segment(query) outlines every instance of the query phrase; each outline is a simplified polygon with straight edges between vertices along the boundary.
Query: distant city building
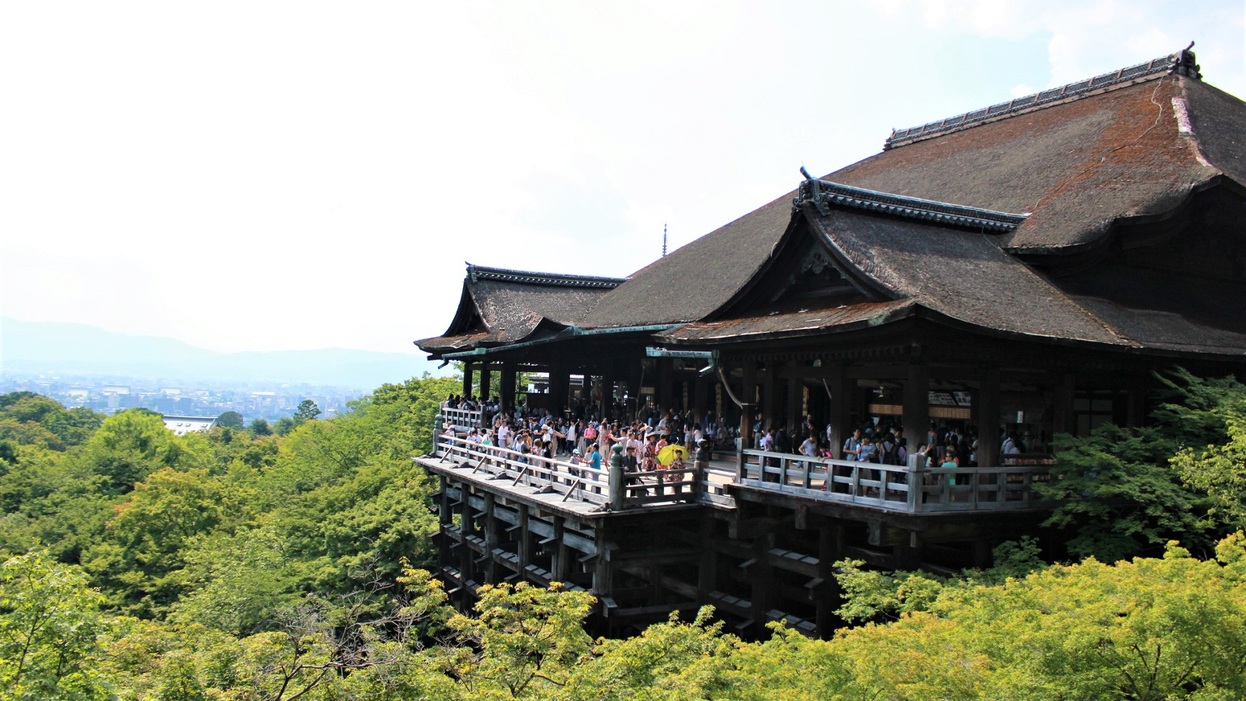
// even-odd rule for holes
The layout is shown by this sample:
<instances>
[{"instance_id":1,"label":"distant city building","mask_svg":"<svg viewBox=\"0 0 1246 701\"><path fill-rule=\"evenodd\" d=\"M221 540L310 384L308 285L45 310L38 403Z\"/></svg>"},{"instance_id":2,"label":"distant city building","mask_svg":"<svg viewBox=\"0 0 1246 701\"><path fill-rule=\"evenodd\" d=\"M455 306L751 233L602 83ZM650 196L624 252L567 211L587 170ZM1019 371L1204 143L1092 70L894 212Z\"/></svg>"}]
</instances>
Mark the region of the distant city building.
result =
<instances>
[{"instance_id":1,"label":"distant city building","mask_svg":"<svg viewBox=\"0 0 1246 701\"><path fill-rule=\"evenodd\" d=\"M180 436L195 432L206 433L218 424L219 417L202 417L166 415L162 417L166 427L176 435Z\"/></svg>"}]
</instances>

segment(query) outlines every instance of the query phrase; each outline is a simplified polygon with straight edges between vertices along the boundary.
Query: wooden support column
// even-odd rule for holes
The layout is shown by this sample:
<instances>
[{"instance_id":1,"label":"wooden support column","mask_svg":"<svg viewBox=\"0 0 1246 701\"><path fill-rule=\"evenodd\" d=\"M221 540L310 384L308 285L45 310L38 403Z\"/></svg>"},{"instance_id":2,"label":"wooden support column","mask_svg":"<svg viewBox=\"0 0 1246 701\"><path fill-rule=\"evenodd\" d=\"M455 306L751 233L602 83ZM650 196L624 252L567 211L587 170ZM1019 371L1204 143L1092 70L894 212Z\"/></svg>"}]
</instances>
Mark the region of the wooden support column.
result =
<instances>
[{"instance_id":1,"label":"wooden support column","mask_svg":"<svg viewBox=\"0 0 1246 701\"><path fill-rule=\"evenodd\" d=\"M698 602L702 604L708 602L710 592L717 588L718 570L718 555L714 548L709 546L714 537L714 519L707 516L702 518L700 526L700 541L704 546L701 553L698 569L698 579L697 586Z\"/></svg>"},{"instance_id":2,"label":"wooden support column","mask_svg":"<svg viewBox=\"0 0 1246 701\"><path fill-rule=\"evenodd\" d=\"M1075 430L1073 407L1075 394L1075 384L1073 375L1069 373L1062 373L1053 387L1052 426L1052 437L1059 433L1073 434Z\"/></svg>"},{"instance_id":3,"label":"wooden support column","mask_svg":"<svg viewBox=\"0 0 1246 701\"><path fill-rule=\"evenodd\" d=\"M745 359L743 366L743 378L740 399L745 404L741 409L740 427L739 434L741 438L741 449L752 449L755 444L755 437L752 430L753 416L757 409L756 400L757 391L756 372L756 363L751 359Z\"/></svg>"},{"instance_id":4,"label":"wooden support column","mask_svg":"<svg viewBox=\"0 0 1246 701\"><path fill-rule=\"evenodd\" d=\"M564 409L569 406L569 374L563 361L555 360L549 368L549 409L555 417L562 417Z\"/></svg>"},{"instance_id":5,"label":"wooden support column","mask_svg":"<svg viewBox=\"0 0 1246 701\"><path fill-rule=\"evenodd\" d=\"M785 371L790 375L786 378L787 392L787 398L783 423L784 428L791 429L791 439L794 447L802 442L803 438L799 436L799 427L803 418L801 414L802 399L801 390L803 383L803 379L796 376L798 366L791 364L785 366Z\"/></svg>"},{"instance_id":6,"label":"wooden support column","mask_svg":"<svg viewBox=\"0 0 1246 701\"><path fill-rule=\"evenodd\" d=\"M615 416L613 411L615 400L614 387L616 379L614 368L608 363L602 372L602 399L601 399L603 418L608 418L616 421L619 417Z\"/></svg>"},{"instance_id":7,"label":"wooden support column","mask_svg":"<svg viewBox=\"0 0 1246 701\"><path fill-rule=\"evenodd\" d=\"M476 364L469 362L465 362L464 365L462 391L463 398L466 399L472 396L473 382L473 370Z\"/></svg>"},{"instance_id":8,"label":"wooden support column","mask_svg":"<svg viewBox=\"0 0 1246 701\"><path fill-rule=\"evenodd\" d=\"M458 567L464 590L461 594L460 602L465 605L470 601L470 593L467 586L469 580L475 580L474 572L473 553L467 541L468 536L475 534L470 501L470 495L466 485L460 483L461 501L459 505L461 540L459 544L459 550Z\"/></svg>"},{"instance_id":9,"label":"wooden support column","mask_svg":"<svg viewBox=\"0 0 1246 701\"><path fill-rule=\"evenodd\" d=\"M491 492L486 492L484 496L485 506L485 522L484 533L485 551L484 556L488 558L484 564L483 573L484 581L492 584L500 581L497 570L497 565L493 558L493 552L499 543L499 523L496 517L496 496Z\"/></svg>"},{"instance_id":10,"label":"wooden support column","mask_svg":"<svg viewBox=\"0 0 1246 701\"><path fill-rule=\"evenodd\" d=\"M482 404L490 397L491 389L491 364L487 363L482 363L480 370L481 374L479 384L480 389L479 393L479 397Z\"/></svg>"},{"instance_id":11,"label":"wooden support column","mask_svg":"<svg viewBox=\"0 0 1246 701\"><path fill-rule=\"evenodd\" d=\"M628 364L628 386L630 396L634 398L629 407L633 415L626 417L630 420L635 420L640 411L644 406L644 399L642 395L642 385L643 365L646 360L642 357Z\"/></svg>"},{"instance_id":12,"label":"wooden support column","mask_svg":"<svg viewBox=\"0 0 1246 701\"><path fill-rule=\"evenodd\" d=\"M815 600L815 623L818 636L823 639L830 639L835 627L835 611L838 607L839 589L838 582L835 578L834 563L842 558L842 527L825 525L819 529L818 558L818 574L819 584L811 593Z\"/></svg>"},{"instance_id":13,"label":"wooden support column","mask_svg":"<svg viewBox=\"0 0 1246 701\"><path fill-rule=\"evenodd\" d=\"M992 545L985 538L979 537L972 544L974 567L980 569L988 569L992 564Z\"/></svg>"},{"instance_id":14,"label":"wooden support column","mask_svg":"<svg viewBox=\"0 0 1246 701\"><path fill-rule=\"evenodd\" d=\"M594 565L591 588L593 594L601 600L614 596L614 568L611 556L613 548L607 540L604 528L598 527L595 534L595 544L598 555Z\"/></svg>"},{"instance_id":15,"label":"wooden support column","mask_svg":"<svg viewBox=\"0 0 1246 701\"><path fill-rule=\"evenodd\" d=\"M500 377L501 393L501 401L504 412L508 413L512 412L516 405L516 369L514 361L503 361L501 365Z\"/></svg>"},{"instance_id":16,"label":"wooden support column","mask_svg":"<svg viewBox=\"0 0 1246 701\"><path fill-rule=\"evenodd\" d=\"M761 403L761 407L764 417L763 428L777 429L781 425L778 423L779 417L777 364L773 362L766 362L763 379L763 397Z\"/></svg>"},{"instance_id":17,"label":"wooden support column","mask_svg":"<svg viewBox=\"0 0 1246 701\"><path fill-rule=\"evenodd\" d=\"M896 569L909 570L916 570L920 564L920 546L919 533L915 531L901 531L907 535L893 544L893 555Z\"/></svg>"},{"instance_id":18,"label":"wooden support column","mask_svg":"<svg viewBox=\"0 0 1246 701\"><path fill-rule=\"evenodd\" d=\"M1146 403L1148 388L1146 380L1132 380L1127 386L1126 426L1131 427L1137 427L1143 425L1146 421Z\"/></svg>"},{"instance_id":19,"label":"wooden support column","mask_svg":"<svg viewBox=\"0 0 1246 701\"><path fill-rule=\"evenodd\" d=\"M451 565L451 546L450 539L445 530L453 525L452 514L453 510L449 493L450 484L448 478L442 474L440 478L439 511L438 517L440 526L440 536L438 540L438 567L445 567Z\"/></svg>"},{"instance_id":20,"label":"wooden support column","mask_svg":"<svg viewBox=\"0 0 1246 701\"><path fill-rule=\"evenodd\" d=\"M551 574L554 581L566 582L570 573L570 550L564 541L565 525L565 518L560 516L554 516L554 532L553 537L555 538L554 549L552 556Z\"/></svg>"},{"instance_id":21,"label":"wooden support column","mask_svg":"<svg viewBox=\"0 0 1246 701\"><path fill-rule=\"evenodd\" d=\"M689 405L686 409L685 414L690 414L691 418L689 425L699 423L705 412L707 390L706 387L706 378L702 377L698 374L692 382L692 390Z\"/></svg>"},{"instance_id":22,"label":"wooden support column","mask_svg":"<svg viewBox=\"0 0 1246 701\"><path fill-rule=\"evenodd\" d=\"M657 381L655 389L657 411L661 414L674 405L675 401L673 383L673 359L664 357L654 359L657 367Z\"/></svg>"},{"instance_id":23,"label":"wooden support column","mask_svg":"<svg viewBox=\"0 0 1246 701\"><path fill-rule=\"evenodd\" d=\"M850 410L851 385L844 365L834 365L830 369L827 385L831 393L830 408L830 424L832 428L831 443L830 447L835 457L840 459L844 457L842 452L844 442L852 433Z\"/></svg>"},{"instance_id":24,"label":"wooden support column","mask_svg":"<svg viewBox=\"0 0 1246 701\"><path fill-rule=\"evenodd\" d=\"M773 568L769 562L769 552L773 545L773 533L765 532L756 536L753 543L751 564L747 570L751 584L751 604L750 609L752 624L752 636L763 637L767 621L766 614L771 608L776 587L773 576Z\"/></svg>"},{"instance_id":25,"label":"wooden support column","mask_svg":"<svg viewBox=\"0 0 1246 701\"><path fill-rule=\"evenodd\" d=\"M517 537L518 541L517 552L519 571L522 579L528 565L532 564L532 540L529 528L529 507L520 503L517 507Z\"/></svg>"},{"instance_id":26,"label":"wooden support column","mask_svg":"<svg viewBox=\"0 0 1246 701\"><path fill-rule=\"evenodd\" d=\"M983 371L978 393L977 400L974 404L974 420L978 428L978 438L977 459L979 466L992 467L1000 465L999 449L1003 438L1000 434L1000 372L999 368L988 368Z\"/></svg>"},{"instance_id":27,"label":"wooden support column","mask_svg":"<svg viewBox=\"0 0 1246 701\"><path fill-rule=\"evenodd\" d=\"M929 366L923 361L912 363L908 368L908 376L904 385L902 421L909 454L913 454L919 443L924 442L929 423Z\"/></svg>"}]
</instances>

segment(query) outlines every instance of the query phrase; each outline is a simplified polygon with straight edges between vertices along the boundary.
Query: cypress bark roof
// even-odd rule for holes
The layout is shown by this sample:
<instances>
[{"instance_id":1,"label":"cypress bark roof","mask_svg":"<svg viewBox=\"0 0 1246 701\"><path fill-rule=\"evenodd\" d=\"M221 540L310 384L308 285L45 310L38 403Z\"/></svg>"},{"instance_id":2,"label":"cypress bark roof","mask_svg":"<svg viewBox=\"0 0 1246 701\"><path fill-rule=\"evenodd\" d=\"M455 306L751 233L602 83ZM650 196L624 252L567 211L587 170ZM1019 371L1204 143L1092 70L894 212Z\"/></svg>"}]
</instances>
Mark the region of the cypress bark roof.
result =
<instances>
[{"instance_id":1,"label":"cypress bark roof","mask_svg":"<svg viewBox=\"0 0 1246 701\"><path fill-rule=\"evenodd\" d=\"M1227 175L1241 183L1246 161L1239 142L1245 111L1241 102L1190 77L1162 74L1145 81L897 147L830 174L827 179L850 185L941 201L966 203L991 209L1032 214L1002 244L1011 251L1030 254L1070 253L1099 243L1116 221L1164 214L1178 207L1194 191L1211 185L1218 176Z\"/></svg>"},{"instance_id":2,"label":"cypress bark roof","mask_svg":"<svg viewBox=\"0 0 1246 701\"><path fill-rule=\"evenodd\" d=\"M1240 202L1246 192L1246 103L1201 82L1189 51L1001 106L893 134L885 151L805 185L821 192L794 205L790 192L660 259L624 280L592 288L533 281L540 275L506 271L513 279L468 280L455 324L441 337L418 342L428 352L514 342L532 334L541 323L595 329L685 325L662 333L670 342L714 343L728 335L781 335L891 321L920 309L996 332L1122 347L1242 353L1246 337L1172 314L1134 310L1097 298L1067 294L1038 272L1047 264L1080 253L1150 244L1133 238L1147 232L1125 224L1175 217L1196 193L1226 184ZM878 293L857 305L776 315L735 308L746 289L756 289L784 241L802 226L836 252L846 278L868 280Z\"/></svg>"},{"instance_id":3,"label":"cypress bark roof","mask_svg":"<svg viewBox=\"0 0 1246 701\"><path fill-rule=\"evenodd\" d=\"M429 353L446 353L474 347L517 342L529 336L544 323L559 326L571 326L607 292L622 283L623 279L539 273L469 265L457 314L447 331L440 336L416 341L416 345Z\"/></svg>"}]
</instances>

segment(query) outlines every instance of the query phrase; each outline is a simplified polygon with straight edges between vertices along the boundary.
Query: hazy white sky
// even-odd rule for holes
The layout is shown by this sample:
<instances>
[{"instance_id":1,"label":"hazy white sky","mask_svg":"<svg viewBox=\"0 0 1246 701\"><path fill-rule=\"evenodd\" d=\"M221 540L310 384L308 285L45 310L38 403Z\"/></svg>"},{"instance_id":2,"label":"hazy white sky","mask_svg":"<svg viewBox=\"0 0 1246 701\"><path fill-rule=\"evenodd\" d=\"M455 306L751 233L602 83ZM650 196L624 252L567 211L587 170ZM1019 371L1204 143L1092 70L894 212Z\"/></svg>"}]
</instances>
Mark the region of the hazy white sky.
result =
<instances>
[{"instance_id":1,"label":"hazy white sky","mask_svg":"<svg viewBox=\"0 0 1246 701\"><path fill-rule=\"evenodd\" d=\"M12 2L0 2L0 314L20 319L78 322L126 333L167 336L222 351L345 347L415 353L412 340L440 334L452 319L467 261L488 266L624 277L660 256L664 224L674 249L795 188L802 163L819 176L879 151L891 128L912 126L1171 53L1193 41L1206 82L1246 98L1246 4L1241 0L1187 3L1134 0L859 2L308 2Z\"/></svg>"}]
</instances>

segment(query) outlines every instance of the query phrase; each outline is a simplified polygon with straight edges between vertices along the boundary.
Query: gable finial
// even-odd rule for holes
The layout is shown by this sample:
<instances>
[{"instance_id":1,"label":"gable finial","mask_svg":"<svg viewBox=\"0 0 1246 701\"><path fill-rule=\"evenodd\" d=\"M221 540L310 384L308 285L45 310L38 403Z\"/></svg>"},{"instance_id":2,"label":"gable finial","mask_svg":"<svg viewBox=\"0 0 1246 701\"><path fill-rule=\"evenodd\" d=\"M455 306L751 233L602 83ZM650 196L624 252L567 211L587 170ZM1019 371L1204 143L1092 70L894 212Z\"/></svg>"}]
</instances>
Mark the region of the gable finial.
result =
<instances>
[{"instance_id":1,"label":"gable finial","mask_svg":"<svg viewBox=\"0 0 1246 701\"><path fill-rule=\"evenodd\" d=\"M1187 47L1174 56L1175 59L1170 72L1196 79L1201 79L1200 67L1197 63L1195 54L1192 49L1196 42L1192 41Z\"/></svg>"},{"instance_id":2,"label":"gable finial","mask_svg":"<svg viewBox=\"0 0 1246 701\"><path fill-rule=\"evenodd\" d=\"M664 223L663 239L662 248L662 252L661 256L664 257L667 255L667 225L668 224Z\"/></svg>"}]
</instances>

